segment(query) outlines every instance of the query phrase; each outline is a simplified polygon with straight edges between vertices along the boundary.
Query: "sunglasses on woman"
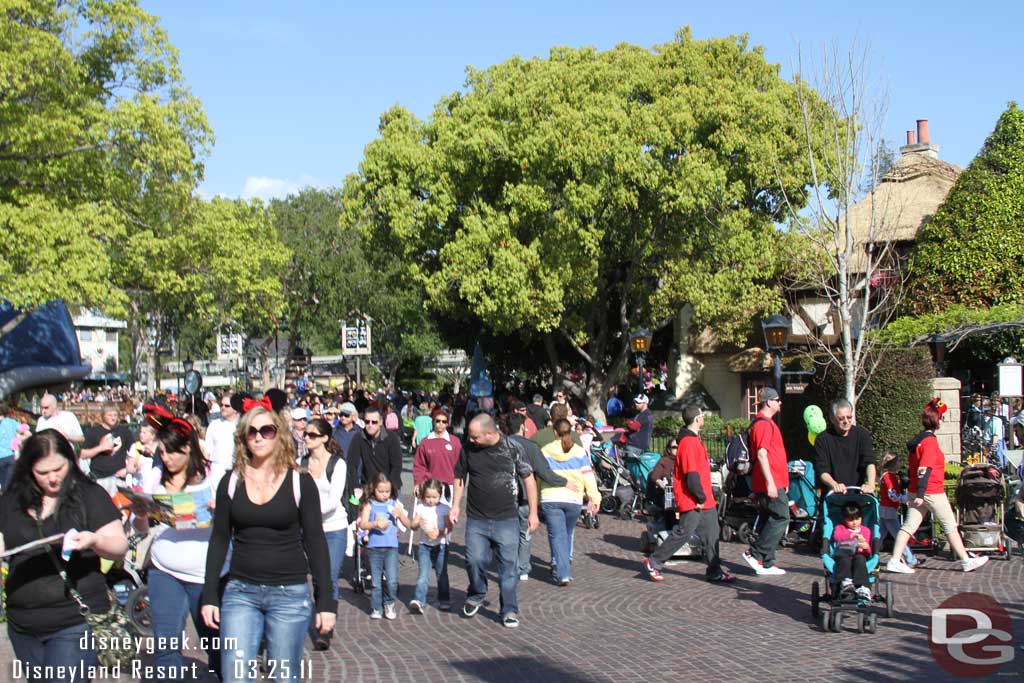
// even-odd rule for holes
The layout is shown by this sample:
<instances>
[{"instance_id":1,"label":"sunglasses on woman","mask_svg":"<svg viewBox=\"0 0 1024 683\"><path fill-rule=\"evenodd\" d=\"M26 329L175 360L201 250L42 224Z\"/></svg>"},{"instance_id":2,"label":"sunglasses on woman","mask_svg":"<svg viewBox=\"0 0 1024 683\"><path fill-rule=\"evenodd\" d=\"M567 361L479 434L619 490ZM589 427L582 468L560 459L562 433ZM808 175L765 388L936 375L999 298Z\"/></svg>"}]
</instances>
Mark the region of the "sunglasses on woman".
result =
<instances>
[{"instance_id":1,"label":"sunglasses on woman","mask_svg":"<svg viewBox=\"0 0 1024 683\"><path fill-rule=\"evenodd\" d=\"M248 439L254 439L258 433L264 440L272 440L277 437L278 430L276 426L272 425L265 425L259 428L249 427L246 435Z\"/></svg>"},{"instance_id":2,"label":"sunglasses on woman","mask_svg":"<svg viewBox=\"0 0 1024 683\"><path fill-rule=\"evenodd\" d=\"M304 437L308 439L321 438L319 437L325 436L316 432L304 432Z\"/></svg>"}]
</instances>

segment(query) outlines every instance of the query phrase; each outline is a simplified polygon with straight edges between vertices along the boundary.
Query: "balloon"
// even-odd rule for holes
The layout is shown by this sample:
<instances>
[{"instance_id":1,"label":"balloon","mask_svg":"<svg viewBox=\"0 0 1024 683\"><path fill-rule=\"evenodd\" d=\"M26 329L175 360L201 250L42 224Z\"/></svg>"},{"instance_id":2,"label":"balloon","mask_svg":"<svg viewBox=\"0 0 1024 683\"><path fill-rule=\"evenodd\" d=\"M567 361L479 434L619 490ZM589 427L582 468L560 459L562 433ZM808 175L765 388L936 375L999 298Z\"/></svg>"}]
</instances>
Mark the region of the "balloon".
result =
<instances>
[{"instance_id":1,"label":"balloon","mask_svg":"<svg viewBox=\"0 0 1024 683\"><path fill-rule=\"evenodd\" d=\"M827 424L820 408L816 405L810 405L805 408L803 415L804 420L809 432L816 435L826 430Z\"/></svg>"}]
</instances>

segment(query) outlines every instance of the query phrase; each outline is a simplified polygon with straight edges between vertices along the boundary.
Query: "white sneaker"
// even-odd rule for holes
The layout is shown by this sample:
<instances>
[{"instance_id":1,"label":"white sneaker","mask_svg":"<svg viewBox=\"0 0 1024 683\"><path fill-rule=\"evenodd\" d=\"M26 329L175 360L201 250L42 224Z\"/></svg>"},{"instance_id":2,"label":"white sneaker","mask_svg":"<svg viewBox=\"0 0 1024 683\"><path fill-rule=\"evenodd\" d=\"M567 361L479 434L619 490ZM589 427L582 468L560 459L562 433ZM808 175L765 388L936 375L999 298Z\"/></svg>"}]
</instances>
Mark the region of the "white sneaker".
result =
<instances>
[{"instance_id":1,"label":"white sneaker","mask_svg":"<svg viewBox=\"0 0 1024 683\"><path fill-rule=\"evenodd\" d=\"M770 567L764 567L758 572L758 575L780 576L786 574L785 570L777 566Z\"/></svg>"},{"instance_id":2,"label":"white sneaker","mask_svg":"<svg viewBox=\"0 0 1024 683\"><path fill-rule=\"evenodd\" d=\"M990 557L983 555L961 561L961 564L963 572L971 572L987 563Z\"/></svg>"},{"instance_id":3,"label":"white sneaker","mask_svg":"<svg viewBox=\"0 0 1024 683\"><path fill-rule=\"evenodd\" d=\"M389 620L393 620L397 619L397 613L396 608L394 603L384 605L384 614L385 618Z\"/></svg>"},{"instance_id":4,"label":"white sneaker","mask_svg":"<svg viewBox=\"0 0 1024 683\"><path fill-rule=\"evenodd\" d=\"M411 613L416 614L423 614L423 605L419 601L414 599L409 604L409 609Z\"/></svg>"},{"instance_id":5,"label":"white sneaker","mask_svg":"<svg viewBox=\"0 0 1024 683\"><path fill-rule=\"evenodd\" d=\"M520 573L519 580L522 581L527 581L529 578L529 574L525 573L521 574Z\"/></svg>"},{"instance_id":6,"label":"white sneaker","mask_svg":"<svg viewBox=\"0 0 1024 683\"><path fill-rule=\"evenodd\" d=\"M382 619L382 614L380 610L373 610L370 615L370 618L373 619L377 620Z\"/></svg>"},{"instance_id":7,"label":"white sneaker","mask_svg":"<svg viewBox=\"0 0 1024 683\"><path fill-rule=\"evenodd\" d=\"M855 591L858 600L865 602L870 602L872 598L871 588L865 586L857 587Z\"/></svg>"},{"instance_id":8,"label":"white sneaker","mask_svg":"<svg viewBox=\"0 0 1024 683\"><path fill-rule=\"evenodd\" d=\"M904 563L900 559L894 558L888 561L885 566L886 571L894 573L911 574L915 572L915 570Z\"/></svg>"},{"instance_id":9,"label":"white sneaker","mask_svg":"<svg viewBox=\"0 0 1024 683\"><path fill-rule=\"evenodd\" d=\"M852 578L847 578L842 580L840 588L844 590L848 588L853 588L853 582Z\"/></svg>"},{"instance_id":10,"label":"white sneaker","mask_svg":"<svg viewBox=\"0 0 1024 683\"><path fill-rule=\"evenodd\" d=\"M742 556L742 558L756 573L761 574L764 570L762 562L751 555L749 551L745 551Z\"/></svg>"}]
</instances>

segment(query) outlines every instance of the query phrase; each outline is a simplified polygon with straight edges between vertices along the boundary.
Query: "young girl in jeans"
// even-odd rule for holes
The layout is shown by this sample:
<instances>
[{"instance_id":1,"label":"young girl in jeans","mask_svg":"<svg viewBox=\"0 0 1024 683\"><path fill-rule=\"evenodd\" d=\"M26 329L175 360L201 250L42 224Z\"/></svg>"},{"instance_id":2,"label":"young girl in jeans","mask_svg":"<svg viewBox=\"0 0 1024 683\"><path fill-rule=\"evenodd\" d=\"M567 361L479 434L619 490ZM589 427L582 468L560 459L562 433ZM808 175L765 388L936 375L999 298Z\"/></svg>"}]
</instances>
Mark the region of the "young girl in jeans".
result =
<instances>
[{"instance_id":1,"label":"young girl in jeans","mask_svg":"<svg viewBox=\"0 0 1024 683\"><path fill-rule=\"evenodd\" d=\"M370 564L372 585L371 596L371 619L379 619L383 616L391 621L398 617L395 605L398 589L398 532L396 524L400 521L407 526L411 524L400 501L392 498L392 487L387 475L381 472L375 475L364 490L360 510L358 528L369 532L367 551ZM382 591L382 575L387 577L386 596Z\"/></svg>"},{"instance_id":2,"label":"young girl in jeans","mask_svg":"<svg viewBox=\"0 0 1024 683\"><path fill-rule=\"evenodd\" d=\"M897 454L890 451L883 456L880 469L883 473L879 483L880 522L880 542L884 542L889 535L895 540L902 522L899 505L907 503L907 496L902 488L898 471L900 462ZM924 559L915 557L908 544L903 551L903 558L906 565L912 568L922 564Z\"/></svg>"},{"instance_id":3,"label":"young girl in jeans","mask_svg":"<svg viewBox=\"0 0 1024 683\"><path fill-rule=\"evenodd\" d=\"M413 614L422 614L426 601L428 587L431 570L436 572L437 580L439 608L443 611L450 609L450 590L447 570L448 556L448 535L447 518L450 507L440 503L443 485L437 479L429 479L421 484L419 488L420 502L415 505L410 529L420 529L421 535L417 557L419 571L416 587L415 598L408 605Z\"/></svg>"}]
</instances>

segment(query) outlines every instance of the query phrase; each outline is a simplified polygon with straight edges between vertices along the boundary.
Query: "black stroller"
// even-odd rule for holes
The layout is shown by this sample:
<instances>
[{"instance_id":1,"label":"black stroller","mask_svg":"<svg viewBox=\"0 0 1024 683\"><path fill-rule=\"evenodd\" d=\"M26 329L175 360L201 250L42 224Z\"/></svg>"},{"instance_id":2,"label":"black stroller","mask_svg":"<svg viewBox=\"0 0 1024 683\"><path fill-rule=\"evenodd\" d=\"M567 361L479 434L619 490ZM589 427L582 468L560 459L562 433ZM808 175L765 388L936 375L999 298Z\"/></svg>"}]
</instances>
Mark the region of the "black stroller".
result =
<instances>
[{"instance_id":1,"label":"black stroller","mask_svg":"<svg viewBox=\"0 0 1024 683\"><path fill-rule=\"evenodd\" d=\"M956 513L958 525L966 550L976 553L989 553L1002 559L1010 559L1011 552L1010 541L1005 532L1005 502L1007 494L1006 479L996 466L988 464L965 466L958 476L956 491Z\"/></svg>"}]
</instances>

